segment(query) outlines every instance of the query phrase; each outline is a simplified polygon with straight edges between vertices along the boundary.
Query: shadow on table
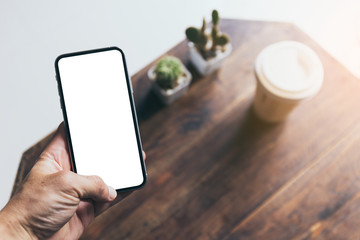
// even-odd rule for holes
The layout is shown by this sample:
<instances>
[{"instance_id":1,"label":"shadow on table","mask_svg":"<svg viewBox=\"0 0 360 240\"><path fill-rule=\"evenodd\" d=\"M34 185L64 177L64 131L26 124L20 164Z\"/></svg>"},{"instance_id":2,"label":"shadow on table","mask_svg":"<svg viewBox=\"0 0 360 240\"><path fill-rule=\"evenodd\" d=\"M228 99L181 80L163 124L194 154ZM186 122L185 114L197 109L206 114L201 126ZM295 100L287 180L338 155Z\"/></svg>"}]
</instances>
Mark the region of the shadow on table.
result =
<instances>
[{"instance_id":1,"label":"shadow on table","mask_svg":"<svg viewBox=\"0 0 360 240\"><path fill-rule=\"evenodd\" d=\"M274 142L271 145L275 146L277 138L280 137L283 130L286 125L286 122L276 123L269 123L264 121L257 116L254 110L253 105L251 100L246 110L242 112L237 121L234 125L233 132L224 148L233 153L228 157L228 161L227 165L230 166L235 165L252 164L251 162L255 155L259 152L264 152L270 146L269 143Z\"/></svg>"},{"instance_id":2,"label":"shadow on table","mask_svg":"<svg viewBox=\"0 0 360 240\"><path fill-rule=\"evenodd\" d=\"M284 122L277 123L273 123L267 122L263 120L257 116L254 109L253 104L251 104L248 108L244 114L245 115L238 129L238 134L239 132L238 139L246 138L244 139L249 140L255 140L260 138L265 134L270 131L274 131L278 133L280 133L282 128L286 125L285 124Z\"/></svg>"},{"instance_id":3,"label":"shadow on table","mask_svg":"<svg viewBox=\"0 0 360 240\"><path fill-rule=\"evenodd\" d=\"M143 99L138 103L137 104L137 108L136 110L139 123L145 121L150 118L157 113L157 112L166 107L164 103L163 104L151 89L149 89Z\"/></svg>"}]
</instances>

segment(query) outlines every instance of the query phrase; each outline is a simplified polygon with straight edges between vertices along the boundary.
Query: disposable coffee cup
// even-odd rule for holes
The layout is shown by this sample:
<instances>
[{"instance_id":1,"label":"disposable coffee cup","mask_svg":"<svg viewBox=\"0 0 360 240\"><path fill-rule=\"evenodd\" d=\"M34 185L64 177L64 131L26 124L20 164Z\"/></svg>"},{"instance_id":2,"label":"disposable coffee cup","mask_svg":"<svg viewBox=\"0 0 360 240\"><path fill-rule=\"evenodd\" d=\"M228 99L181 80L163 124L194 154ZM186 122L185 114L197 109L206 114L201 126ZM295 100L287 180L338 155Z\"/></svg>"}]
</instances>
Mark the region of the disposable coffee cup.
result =
<instances>
[{"instance_id":1,"label":"disposable coffee cup","mask_svg":"<svg viewBox=\"0 0 360 240\"><path fill-rule=\"evenodd\" d=\"M254 102L254 109L257 115L262 119L268 122L280 122L285 120L298 104L315 96L319 91L322 85L324 72L322 64L316 53L309 47L299 42L291 41L283 41L268 46L260 52L255 62L255 71L257 82L256 92Z\"/></svg>"}]
</instances>

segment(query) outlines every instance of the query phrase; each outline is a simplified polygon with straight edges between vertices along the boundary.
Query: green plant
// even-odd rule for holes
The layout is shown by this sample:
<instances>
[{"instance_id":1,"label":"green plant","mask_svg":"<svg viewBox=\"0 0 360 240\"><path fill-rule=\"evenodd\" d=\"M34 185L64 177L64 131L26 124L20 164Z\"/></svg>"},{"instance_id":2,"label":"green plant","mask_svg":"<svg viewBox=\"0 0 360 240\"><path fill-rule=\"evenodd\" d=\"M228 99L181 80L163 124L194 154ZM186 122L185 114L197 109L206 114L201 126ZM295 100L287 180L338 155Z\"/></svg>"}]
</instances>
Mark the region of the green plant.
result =
<instances>
[{"instance_id":1,"label":"green plant","mask_svg":"<svg viewBox=\"0 0 360 240\"><path fill-rule=\"evenodd\" d=\"M178 84L178 79L183 73L181 60L173 56L166 56L161 59L158 62L155 67L154 74L155 72L156 77L156 81L159 86L164 89L171 89L175 88Z\"/></svg>"},{"instance_id":2,"label":"green plant","mask_svg":"<svg viewBox=\"0 0 360 240\"><path fill-rule=\"evenodd\" d=\"M217 10L212 10L212 26L210 34L207 34L206 31L207 28L205 18L203 20L202 27L199 29L194 27L190 27L186 29L185 33L187 38L190 42L193 42L195 46L202 56L206 59L216 56L216 50L220 49L224 52L224 46L229 42L229 38L226 34L220 33L218 26L220 19L219 15Z\"/></svg>"}]
</instances>

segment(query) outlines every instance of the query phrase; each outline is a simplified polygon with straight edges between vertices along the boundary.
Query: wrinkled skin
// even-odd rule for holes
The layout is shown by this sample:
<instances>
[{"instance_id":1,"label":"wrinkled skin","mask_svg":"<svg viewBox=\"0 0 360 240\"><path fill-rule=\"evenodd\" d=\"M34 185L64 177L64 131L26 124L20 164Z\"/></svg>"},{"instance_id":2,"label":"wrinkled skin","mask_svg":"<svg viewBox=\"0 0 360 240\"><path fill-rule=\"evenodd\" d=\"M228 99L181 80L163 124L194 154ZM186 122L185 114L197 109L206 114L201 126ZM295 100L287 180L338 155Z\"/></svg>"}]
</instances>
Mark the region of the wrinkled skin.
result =
<instances>
[{"instance_id":1,"label":"wrinkled skin","mask_svg":"<svg viewBox=\"0 0 360 240\"><path fill-rule=\"evenodd\" d=\"M100 213L115 203L121 200L122 196L116 197L116 191L112 188L107 186L101 178L97 176L84 176L73 173L71 169L69 154L67 147L66 136L64 126L62 123L58 129L56 135L41 155L39 159L30 172L22 186L17 193L9 202L0 213L0 235L8 238L41 239L78 239L81 235L88 224Z\"/></svg>"}]
</instances>

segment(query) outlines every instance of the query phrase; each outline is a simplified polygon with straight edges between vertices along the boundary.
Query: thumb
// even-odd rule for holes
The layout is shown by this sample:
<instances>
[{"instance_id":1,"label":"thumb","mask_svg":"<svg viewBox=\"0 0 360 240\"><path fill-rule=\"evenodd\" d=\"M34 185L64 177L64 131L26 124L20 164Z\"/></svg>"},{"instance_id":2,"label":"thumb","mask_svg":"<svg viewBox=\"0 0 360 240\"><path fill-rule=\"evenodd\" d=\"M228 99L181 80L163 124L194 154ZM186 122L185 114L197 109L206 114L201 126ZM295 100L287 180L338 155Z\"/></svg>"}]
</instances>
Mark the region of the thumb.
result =
<instances>
[{"instance_id":1,"label":"thumb","mask_svg":"<svg viewBox=\"0 0 360 240\"><path fill-rule=\"evenodd\" d=\"M95 175L91 176L85 176L74 173L69 171L66 175L68 175L66 181L68 186L72 186L80 199L90 198L95 201L102 202L112 201L116 198L117 194L115 189L105 184L101 177Z\"/></svg>"}]
</instances>

